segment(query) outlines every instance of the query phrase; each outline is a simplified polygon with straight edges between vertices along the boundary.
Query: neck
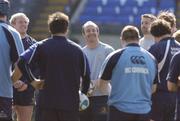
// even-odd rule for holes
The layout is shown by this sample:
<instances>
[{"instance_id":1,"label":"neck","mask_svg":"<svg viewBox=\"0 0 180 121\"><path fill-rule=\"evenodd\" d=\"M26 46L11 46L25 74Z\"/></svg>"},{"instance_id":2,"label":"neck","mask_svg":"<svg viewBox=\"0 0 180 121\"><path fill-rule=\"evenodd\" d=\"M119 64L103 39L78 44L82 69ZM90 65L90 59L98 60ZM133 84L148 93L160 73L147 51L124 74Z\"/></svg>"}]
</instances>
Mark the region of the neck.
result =
<instances>
[{"instance_id":1,"label":"neck","mask_svg":"<svg viewBox=\"0 0 180 121\"><path fill-rule=\"evenodd\" d=\"M137 40L130 40L126 42L125 40L125 46L129 44L134 44L132 43L137 44L139 44L139 41Z\"/></svg>"},{"instance_id":2,"label":"neck","mask_svg":"<svg viewBox=\"0 0 180 121\"><path fill-rule=\"evenodd\" d=\"M24 39L25 38L27 34L25 33L26 34L21 34L21 38Z\"/></svg>"},{"instance_id":3,"label":"neck","mask_svg":"<svg viewBox=\"0 0 180 121\"><path fill-rule=\"evenodd\" d=\"M99 40L93 43L87 44L87 47L91 49L96 48L98 46L99 42Z\"/></svg>"},{"instance_id":4,"label":"neck","mask_svg":"<svg viewBox=\"0 0 180 121\"><path fill-rule=\"evenodd\" d=\"M6 22L7 21L7 17L5 16L0 16L0 20Z\"/></svg>"},{"instance_id":5,"label":"neck","mask_svg":"<svg viewBox=\"0 0 180 121\"><path fill-rule=\"evenodd\" d=\"M157 37L157 40L158 42L163 39L168 37L172 37L171 36L170 34L167 34L160 37Z\"/></svg>"},{"instance_id":6,"label":"neck","mask_svg":"<svg viewBox=\"0 0 180 121\"><path fill-rule=\"evenodd\" d=\"M154 37L150 34L145 34L144 37L144 39L149 40L154 40Z\"/></svg>"},{"instance_id":7,"label":"neck","mask_svg":"<svg viewBox=\"0 0 180 121\"><path fill-rule=\"evenodd\" d=\"M56 33L58 34L53 34L53 36L62 36L66 37L66 33Z\"/></svg>"}]
</instances>

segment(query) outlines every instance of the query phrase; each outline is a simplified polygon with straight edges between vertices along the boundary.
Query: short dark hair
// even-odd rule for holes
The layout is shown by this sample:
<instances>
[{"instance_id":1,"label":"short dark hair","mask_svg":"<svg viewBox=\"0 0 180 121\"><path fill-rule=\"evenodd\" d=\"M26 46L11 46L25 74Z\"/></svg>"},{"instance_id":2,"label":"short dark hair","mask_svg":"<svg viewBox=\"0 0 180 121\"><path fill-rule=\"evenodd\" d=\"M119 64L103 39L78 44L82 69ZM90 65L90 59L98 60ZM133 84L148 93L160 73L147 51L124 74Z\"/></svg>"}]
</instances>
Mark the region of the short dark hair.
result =
<instances>
[{"instance_id":1,"label":"short dark hair","mask_svg":"<svg viewBox=\"0 0 180 121\"><path fill-rule=\"evenodd\" d=\"M133 40L139 40L140 36L138 28L134 26L128 25L129 26L125 26L122 31L121 34L121 36L122 40L127 42Z\"/></svg>"},{"instance_id":2,"label":"short dark hair","mask_svg":"<svg viewBox=\"0 0 180 121\"><path fill-rule=\"evenodd\" d=\"M167 34L171 34L171 28L170 23L166 21L161 19L158 19L156 20L151 24L150 31L152 35L156 37L160 37Z\"/></svg>"},{"instance_id":3,"label":"short dark hair","mask_svg":"<svg viewBox=\"0 0 180 121\"><path fill-rule=\"evenodd\" d=\"M153 21L157 19L157 17L155 15L151 14L143 14L142 16L141 14L141 19L144 18L148 18L152 20Z\"/></svg>"},{"instance_id":4,"label":"short dark hair","mask_svg":"<svg viewBox=\"0 0 180 121\"><path fill-rule=\"evenodd\" d=\"M65 14L61 12L56 12L54 13L50 15L49 15L48 19L48 23L49 29L52 34L62 33L66 33L68 29L69 23L69 17Z\"/></svg>"}]
</instances>

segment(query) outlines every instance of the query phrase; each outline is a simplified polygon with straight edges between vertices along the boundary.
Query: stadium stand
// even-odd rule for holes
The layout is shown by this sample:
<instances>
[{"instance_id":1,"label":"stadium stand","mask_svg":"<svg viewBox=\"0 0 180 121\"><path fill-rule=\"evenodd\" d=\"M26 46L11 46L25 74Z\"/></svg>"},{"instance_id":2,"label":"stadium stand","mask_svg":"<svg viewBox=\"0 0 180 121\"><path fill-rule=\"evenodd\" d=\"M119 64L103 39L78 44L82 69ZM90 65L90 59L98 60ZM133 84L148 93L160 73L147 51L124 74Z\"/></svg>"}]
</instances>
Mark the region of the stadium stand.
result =
<instances>
[{"instance_id":1,"label":"stadium stand","mask_svg":"<svg viewBox=\"0 0 180 121\"><path fill-rule=\"evenodd\" d=\"M129 24L140 25L140 16L145 13L149 13L156 14L158 13L158 11L166 9L166 10L170 10L175 11L176 5L176 0L152 0L88 0L84 8L85 8L81 13L78 21L79 23L83 23L88 20L92 20L100 24Z\"/></svg>"},{"instance_id":2,"label":"stadium stand","mask_svg":"<svg viewBox=\"0 0 180 121\"><path fill-rule=\"evenodd\" d=\"M39 15L37 20L34 22L33 27L30 32L33 37L34 37L38 40L40 40L45 38L49 36L49 32L48 30L47 23L48 15L54 12L59 11L69 11L69 7L67 5L69 4L69 0L44 0L42 1L46 1L45 6L41 6L43 7ZM39 7L41 7L40 5Z\"/></svg>"},{"instance_id":3,"label":"stadium stand","mask_svg":"<svg viewBox=\"0 0 180 121\"><path fill-rule=\"evenodd\" d=\"M11 0L12 4L12 8L11 13L19 12L23 12L27 14L30 19L30 23L31 25L29 26L30 32L29 30L30 35L31 35L38 40L44 39L45 38L49 36L49 32L47 26L47 21L48 15L54 12L59 11L66 12L64 13L70 14L72 9L71 7L72 3L73 5L75 4L77 0Z\"/></svg>"},{"instance_id":4,"label":"stadium stand","mask_svg":"<svg viewBox=\"0 0 180 121\"><path fill-rule=\"evenodd\" d=\"M76 32L80 32L80 28L82 24L86 21L91 20L95 22L99 25L100 25L100 29L103 25L103 31L110 31L108 30L111 26L114 28L115 32L127 24L136 25L138 28L140 24L140 16L145 13L149 13L156 14L161 10L170 10L174 12L177 16L177 25L179 25L179 21L180 16L179 9L179 0L9 0L13 2L12 9L13 13L16 12L20 12L18 11L24 12L29 16L31 21L30 30L30 34L37 39L42 39L50 35L49 34L47 27L47 20L48 14L49 14L56 11L62 11L69 14L70 18L73 16L76 16L72 23L71 30L76 33ZM78 9L79 5L83 2L84 2L82 9L79 12ZM118 24L118 29L113 26L117 27ZM77 13L78 14L74 14L72 13Z\"/></svg>"}]
</instances>

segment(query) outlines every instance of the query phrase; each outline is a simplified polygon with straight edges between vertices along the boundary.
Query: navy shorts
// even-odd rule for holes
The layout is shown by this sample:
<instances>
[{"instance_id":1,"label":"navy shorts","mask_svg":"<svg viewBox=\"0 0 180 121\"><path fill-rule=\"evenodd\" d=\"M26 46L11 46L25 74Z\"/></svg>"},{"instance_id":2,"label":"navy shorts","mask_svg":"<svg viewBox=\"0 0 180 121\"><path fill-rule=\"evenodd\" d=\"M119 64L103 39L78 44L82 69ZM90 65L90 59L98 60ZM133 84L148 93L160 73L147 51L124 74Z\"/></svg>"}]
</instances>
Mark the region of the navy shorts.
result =
<instances>
[{"instance_id":1,"label":"navy shorts","mask_svg":"<svg viewBox=\"0 0 180 121\"><path fill-rule=\"evenodd\" d=\"M14 88L13 93L13 105L27 106L34 105L34 88L30 85L28 85L28 88L24 91L21 92L17 91L18 90Z\"/></svg>"},{"instance_id":2,"label":"navy shorts","mask_svg":"<svg viewBox=\"0 0 180 121\"><path fill-rule=\"evenodd\" d=\"M12 98L0 97L0 121L12 121Z\"/></svg>"},{"instance_id":3,"label":"navy shorts","mask_svg":"<svg viewBox=\"0 0 180 121\"><path fill-rule=\"evenodd\" d=\"M151 115L151 119L159 121L174 121L175 115L176 99L176 95L175 93L165 92L157 92L153 94L152 99L152 106Z\"/></svg>"},{"instance_id":4,"label":"navy shorts","mask_svg":"<svg viewBox=\"0 0 180 121\"><path fill-rule=\"evenodd\" d=\"M77 112L75 111L69 111L54 109L47 109L41 108L38 106L36 106L35 111L35 121L79 121L79 115L77 110Z\"/></svg>"}]
</instances>

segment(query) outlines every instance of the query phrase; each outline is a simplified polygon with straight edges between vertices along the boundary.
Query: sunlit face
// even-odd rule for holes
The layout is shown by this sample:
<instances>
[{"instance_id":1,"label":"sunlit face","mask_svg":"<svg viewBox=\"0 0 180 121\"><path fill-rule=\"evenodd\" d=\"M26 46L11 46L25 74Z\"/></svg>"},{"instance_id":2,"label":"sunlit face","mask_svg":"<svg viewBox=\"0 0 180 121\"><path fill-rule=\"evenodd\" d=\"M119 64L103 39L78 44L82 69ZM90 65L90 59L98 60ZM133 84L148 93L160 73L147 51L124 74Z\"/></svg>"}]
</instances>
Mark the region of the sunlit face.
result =
<instances>
[{"instance_id":1,"label":"sunlit face","mask_svg":"<svg viewBox=\"0 0 180 121\"><path fill-rule=\"evenodd\" d=\"M94 27L96 26L90 25L88 27L87 25L84 29L84 34L83 34L86 41L86 44L91 46L92 45L98 43L99 37L99 33L98 28Z\"/></svg>"},{"instance_id":2,"label":"sunlit face","mask_svg":"<svg viewBox=\"0 0 180 121\"><path fill-rule=\"evenodd\" d=\"M150 28L152 21L150 18L143 17L141 20L141 30L143 34L150 34Z\"/></svg>"},{"instance_id":3,"label":"sunlit face","mask_svg":"<svg viewBox=\"0 0 180 121\"><path fill-rule=\"evenodd\" d=\"M28 27L29 24L27 20L22 16L21 16L17 18L16 17L15 24L14 22L13 26L20 34L26 34Z\"/></svg>"}]
</instances>

